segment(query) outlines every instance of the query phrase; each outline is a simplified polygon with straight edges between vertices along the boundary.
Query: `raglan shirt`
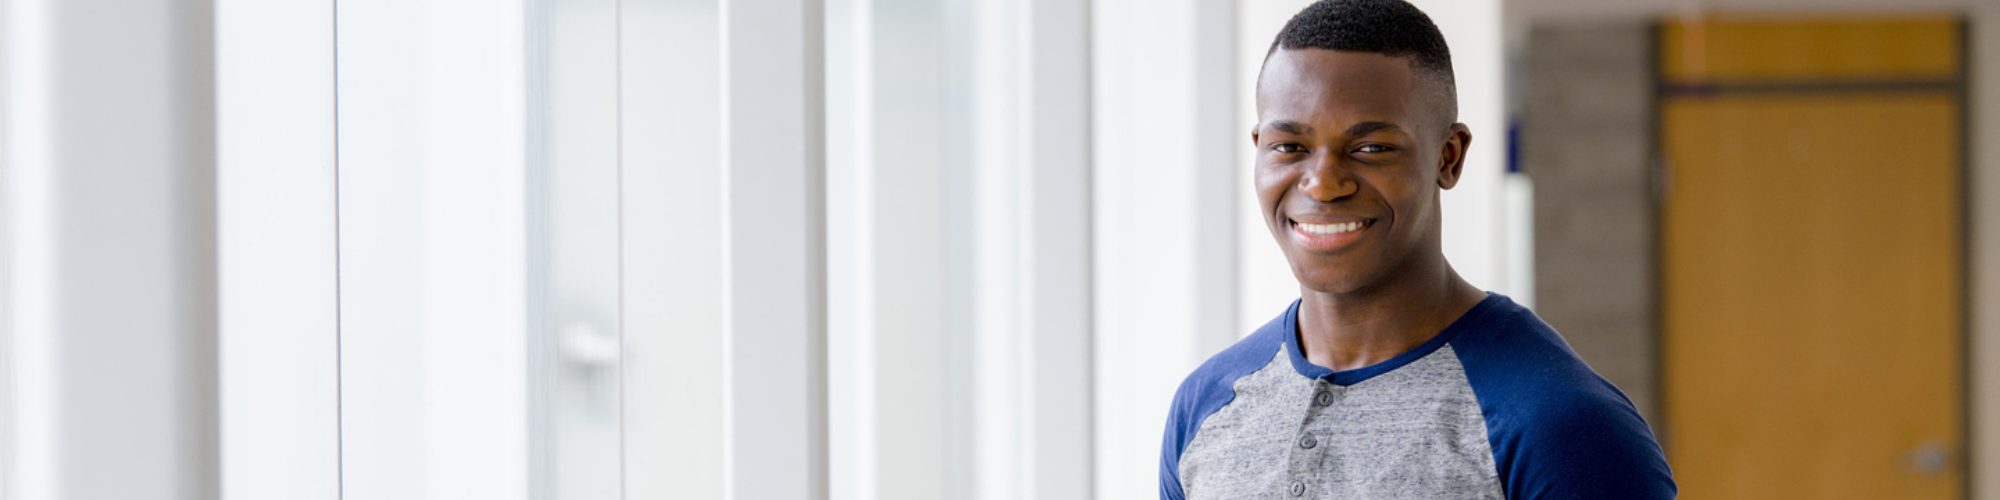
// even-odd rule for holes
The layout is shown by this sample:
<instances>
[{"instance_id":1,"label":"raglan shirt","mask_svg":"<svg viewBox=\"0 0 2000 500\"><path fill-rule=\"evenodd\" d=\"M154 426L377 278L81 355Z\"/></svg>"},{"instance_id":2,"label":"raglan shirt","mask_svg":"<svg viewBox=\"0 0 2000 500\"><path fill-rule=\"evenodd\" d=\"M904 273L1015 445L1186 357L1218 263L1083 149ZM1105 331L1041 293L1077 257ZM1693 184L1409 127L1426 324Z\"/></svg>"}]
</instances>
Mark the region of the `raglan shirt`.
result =
<instances>
[{"instance_id":1,"label":"raglan shirt","mask_svg":"<svg viewBox=\"0 0 2000 500\"><path fill-rule=\"evenodd\" d=\"M1422 346L1376 365L1338 372L1309 363L1297 345L1297 301L1283 314L1200 366L1180 386L1170 411L1161 458L1160 484L1162 500L1267 498L1450 499L1669 499L1677 492L1661 449L1627 397L1585 365L1547 323L1501 294L1491 294Z\"/></svg>"}]
</instances>

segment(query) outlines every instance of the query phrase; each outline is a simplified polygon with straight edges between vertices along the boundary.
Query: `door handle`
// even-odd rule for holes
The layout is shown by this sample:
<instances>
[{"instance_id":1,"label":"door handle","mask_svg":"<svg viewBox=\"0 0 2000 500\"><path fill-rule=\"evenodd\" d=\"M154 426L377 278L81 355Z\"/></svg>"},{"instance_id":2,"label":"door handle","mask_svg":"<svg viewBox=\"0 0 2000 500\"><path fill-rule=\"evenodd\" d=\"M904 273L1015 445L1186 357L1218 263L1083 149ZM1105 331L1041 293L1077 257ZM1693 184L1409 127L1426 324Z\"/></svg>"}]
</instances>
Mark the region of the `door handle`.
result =
<instances>
[{"instance_id":1,"label":"door handle","mask_svg":"<svg viewBox=\"0 0 2000 500\"><path fill-rule=\"evenodd\" d=\"M1903 456L1903 468L1910 473L1927 476L1937 476L1944 475L1948 470L1950 463L1950 451L1941 440L1932 439L1925 442Z\"/></svg>"}]
</instances>

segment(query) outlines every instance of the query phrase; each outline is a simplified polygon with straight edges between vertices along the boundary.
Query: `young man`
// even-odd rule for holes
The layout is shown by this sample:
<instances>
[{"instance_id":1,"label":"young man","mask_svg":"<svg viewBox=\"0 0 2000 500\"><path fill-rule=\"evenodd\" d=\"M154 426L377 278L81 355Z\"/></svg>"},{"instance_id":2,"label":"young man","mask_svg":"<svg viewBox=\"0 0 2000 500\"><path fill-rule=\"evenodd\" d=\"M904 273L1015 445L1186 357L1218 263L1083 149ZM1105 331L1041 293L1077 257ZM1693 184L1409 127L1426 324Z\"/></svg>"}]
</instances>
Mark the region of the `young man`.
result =
<instances>
[{"instance_id":1,"label":"young man","mask_svg":"<svg viewBox=\"0 0 2000 500\"><path fill-rule=\"evenodd\" d=\"M1440 194L1458 182L1472 135L1456 118L1455 87L1446 43L1429 17L1403 0L1321 0L1295 16L1279 34L1264 64L1257 90L1256 187L1265 220L1300 283L1302 297L1277 318L1196 369L1181 385L1171 410L1162 452L1162 499L1318 498L1365 499L1654 499L1675 497L1676 488L1659 447L1630 402L1575 355L1553 329L1505 296L1482 292L1457 276L1441 253Z\"/></svg>"}]
</instances>

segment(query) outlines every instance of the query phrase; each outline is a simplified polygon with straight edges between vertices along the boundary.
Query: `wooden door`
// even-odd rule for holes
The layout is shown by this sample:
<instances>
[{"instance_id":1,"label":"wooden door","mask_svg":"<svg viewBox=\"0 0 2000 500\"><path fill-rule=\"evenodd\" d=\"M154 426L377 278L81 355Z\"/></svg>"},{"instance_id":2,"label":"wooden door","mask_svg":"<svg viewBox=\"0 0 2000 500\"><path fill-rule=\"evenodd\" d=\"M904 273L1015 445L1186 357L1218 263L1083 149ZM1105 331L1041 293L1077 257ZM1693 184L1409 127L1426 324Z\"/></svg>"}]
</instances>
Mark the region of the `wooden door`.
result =
<instances>
[{"instance_id":1,"label":"wooden door","mask_svg":"<svg viewBox=\"0 0 2000 500\"><path fill-rule=\"evenodd\" d=\"M1948 19L1881 21L1710 20L1669 25L1662 32L1661 148L1666 167L1662 230L1664 442L1684 499L1950 499L1963 497L1963 222L1959 24Z\"/></svg>"}]
</instances>

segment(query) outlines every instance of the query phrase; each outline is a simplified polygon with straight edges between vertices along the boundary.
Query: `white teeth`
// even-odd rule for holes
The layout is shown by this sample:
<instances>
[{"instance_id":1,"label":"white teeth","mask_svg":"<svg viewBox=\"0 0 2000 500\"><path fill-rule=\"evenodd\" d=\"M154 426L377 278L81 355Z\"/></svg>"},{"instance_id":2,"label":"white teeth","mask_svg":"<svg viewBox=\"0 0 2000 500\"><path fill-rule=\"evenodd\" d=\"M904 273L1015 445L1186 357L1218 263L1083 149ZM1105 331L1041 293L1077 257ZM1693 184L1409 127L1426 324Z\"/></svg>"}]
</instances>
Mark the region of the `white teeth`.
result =
<instances>
[{"instance_id":1,"label":"white teeth","mask_svg":"<svg viewBox=\"0 0 2000 500\"><path fill-rule=\"evenodd\" d=\"M1363 222L1352 222L1332 224L1321 224L1297 223L1298 227L1309 234L1320 235L1325 235L1349 232L1361 229L1363 226Z\"/></svg>"}]
</instances>

